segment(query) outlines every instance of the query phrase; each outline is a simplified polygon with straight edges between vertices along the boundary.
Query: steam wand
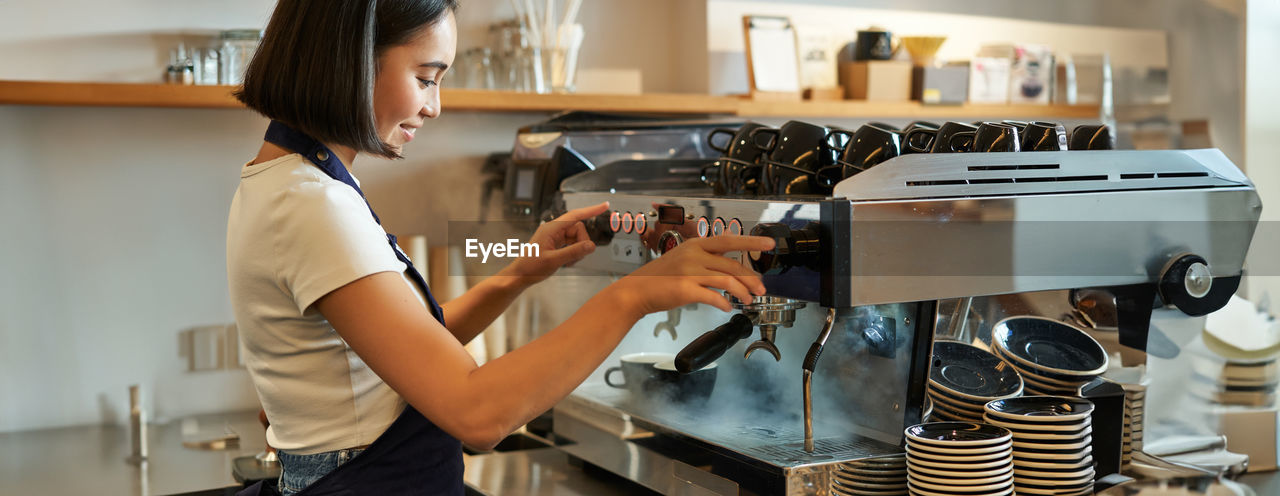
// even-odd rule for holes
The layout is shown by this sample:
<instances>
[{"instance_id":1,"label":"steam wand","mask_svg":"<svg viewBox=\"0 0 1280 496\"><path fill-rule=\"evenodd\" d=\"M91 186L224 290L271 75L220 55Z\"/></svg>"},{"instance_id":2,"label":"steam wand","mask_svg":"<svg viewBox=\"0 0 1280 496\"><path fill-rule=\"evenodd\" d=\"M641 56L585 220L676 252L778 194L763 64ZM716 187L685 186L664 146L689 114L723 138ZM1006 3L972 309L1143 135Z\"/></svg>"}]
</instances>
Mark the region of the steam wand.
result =
<instances>
[{"instance_id":1,"label":"steam wand","mask_svg":"<svg viewBox=\"0 0 1280 496\"><path fill-rule=\"evenodd\" d=\"M833 328L837 311L833 306L828 311L824 324L816 341L812 344L803 361L803 376L804 450L809 453L813 453L815 449L814 442L812 420L812 396L811 391L812 375L816 368L816 363Z\"/></svg>"}]
</instances>

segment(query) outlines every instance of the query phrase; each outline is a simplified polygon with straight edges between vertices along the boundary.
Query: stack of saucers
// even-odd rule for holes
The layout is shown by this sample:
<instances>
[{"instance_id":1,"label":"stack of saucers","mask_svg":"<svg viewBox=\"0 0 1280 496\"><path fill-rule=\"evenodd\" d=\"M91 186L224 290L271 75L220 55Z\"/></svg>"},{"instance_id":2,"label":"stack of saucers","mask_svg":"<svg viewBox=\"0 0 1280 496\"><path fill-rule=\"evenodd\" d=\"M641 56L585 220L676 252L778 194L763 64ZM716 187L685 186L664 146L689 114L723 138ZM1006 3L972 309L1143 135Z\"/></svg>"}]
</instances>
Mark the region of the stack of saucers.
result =
<instances>
[{"instance_id":1,"label":"stack of saucers","mask_svg":"<svg viewBox=\"0 0 1280 496\"><path fill-rule=\"evenodd\" d=\"M847 496L903 496L907 494L907 463L905 454L857 460L841 463L833 472L831 487L832 494Z\"/></svg>"},{"instance_id":2,"label":"stack of saucers","mask_svg":"<svg viewBox=\"0 0 1280 496\"><path fill-rule=\"evenodd\" d=\"M962 422L940 422L912 426L906 429L908 487L912 496L946 496L960 494L967 496L1006 496L1014 494L1014 472L1011 433L1006 429L991 425Z\"/></svg>"},{"instance_id":3,"label":"stack of saucers","mask_svg":"<svg viewBox=\"0 0 1280 496\"><path fill-rule=\"evenodd\" d=\"M1277 387L1280 383L1280 376L1277 372L1277 361L1275 357L1251 360L1241 359L1226 359L1193 355L1192 364L1193 372L1190 390L1197 396L1214 403L1232 405L1255 406L1267 406L1275 403Z\"/></svg>"},{"instance_id":4,"label":"stack of saucers","mask_svg":"<svg viewBox=\"0 0 1280 496\"><path fill-rule=\"evenodd\" d=\"M930 372L927 387L929 398L933 400L934 408L932 419L940 421L980 422L983 414L983 407L988 401L1019 396L1024 388L1022 379L1012 366L986 350L956 341L937 341L933 348L933 366Z\"/></svg>"},{"instance_id":5,"label":"stack of saucers","mask_svg":"<svg viewBox=\"0 0 1280 496\"><path fill-rule=\"evenodd\" d=\"M1090 401L1079 398L1042 396L1029 396L989 402L985 407L986 423L1008 429L1012 433L1014 477L1017 495L1042 495L1071 496L1092 494L1095 475L1092 455L1091 416L1094 406Z\"/></svg>"},{"instance_id":6,"label":"stack of saucers","mask_svg":"<svg viewBox=\"0 0 1280 496\"><path fill-rule=\"evenodd\" d=\"M1021 375L1025 383L1025 395L1049 395L1074 396L1080 386L1090 381L1107 369L1108 357L1103 347L1085 332L1063 322L1037 316L1018 316L1004 319L994 326L992 332L993 349L999 357L1008 363Z\"/></svg>"}]
</instances>

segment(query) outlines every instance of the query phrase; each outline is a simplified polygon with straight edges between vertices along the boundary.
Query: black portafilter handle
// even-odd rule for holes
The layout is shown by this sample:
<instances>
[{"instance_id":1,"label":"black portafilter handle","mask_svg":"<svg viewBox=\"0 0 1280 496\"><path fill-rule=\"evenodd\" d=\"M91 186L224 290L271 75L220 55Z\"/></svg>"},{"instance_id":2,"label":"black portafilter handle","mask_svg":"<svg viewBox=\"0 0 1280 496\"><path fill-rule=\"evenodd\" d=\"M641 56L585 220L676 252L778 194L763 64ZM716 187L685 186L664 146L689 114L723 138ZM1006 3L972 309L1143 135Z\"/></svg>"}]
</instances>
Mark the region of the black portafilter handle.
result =
<instances>
[{"instance_id":1,"label":"black portafilter handle","mask_svg":"<svg viewBox=\"0 0 1280 496\"><path fill-rule=\"evenodd\" d=\"M732 316L728 322L712 330L705 333L684 347L676 356L674 363L676 370L683 374L698 370L712 363L720 357L739 340L749 337L753 331L754 325L750 318L740 313Z\"/></svg>"}]
</instances>

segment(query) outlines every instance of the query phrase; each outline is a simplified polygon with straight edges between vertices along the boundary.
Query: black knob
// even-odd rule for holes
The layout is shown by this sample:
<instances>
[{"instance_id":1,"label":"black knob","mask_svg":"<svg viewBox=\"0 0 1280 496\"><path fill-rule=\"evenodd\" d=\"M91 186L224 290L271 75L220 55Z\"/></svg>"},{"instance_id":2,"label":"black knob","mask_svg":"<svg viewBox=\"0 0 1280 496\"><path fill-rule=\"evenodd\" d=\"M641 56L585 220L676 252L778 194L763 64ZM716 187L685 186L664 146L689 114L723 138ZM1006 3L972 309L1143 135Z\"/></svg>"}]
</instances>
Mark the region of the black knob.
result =
<instances>
[{"instance_id":1,"label":"black knob","mask_svg":"<svg viewBox=\"0 0 1280 496\"><path fill-rule=\"evenodd\" d=\"M751 229L750 235L769 237L775 239L775 249L748 253L753 269L762 274L776 274L784 272L793 267L805 267L817 270L820 260L820 234L817 223L811 222L802 229L794 229L782 223L761 223Z\"/></svg>"},{"instance_id":2,"label":"black knob","mask_svg":"<svg viewBox=\"0 0 1280 496\"><path fill-rule=\"evenodd\" d=\"M605 212L597 216L582 221L586 230L588 237L592 240L595 245L600 246L606 245L610 243L614 235L610 222L611 212Z\"/></svg>"}]
</instances>

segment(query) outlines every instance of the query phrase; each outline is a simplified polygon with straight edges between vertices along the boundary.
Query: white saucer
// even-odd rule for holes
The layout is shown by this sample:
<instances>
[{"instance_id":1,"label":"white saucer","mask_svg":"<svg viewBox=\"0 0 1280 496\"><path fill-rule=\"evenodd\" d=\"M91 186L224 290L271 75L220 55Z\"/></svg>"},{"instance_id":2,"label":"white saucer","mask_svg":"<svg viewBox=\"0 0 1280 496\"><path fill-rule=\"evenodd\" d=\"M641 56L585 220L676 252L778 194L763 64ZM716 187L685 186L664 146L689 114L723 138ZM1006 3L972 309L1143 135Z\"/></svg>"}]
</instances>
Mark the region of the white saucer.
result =
<instances>
[{"instance_id":1,"label":"white saucer","mask_svg":"<svg viewBox=\"0 0 1280 496\"><path fill-rule=\"evenodd\" d=\"M922 456L931 458L940 459L950 456L958 456L964 460L973 460L980 459L985 455L992 457L1004 453L1011 452L1013 445L1010 440L998 445L985 447L959 448L942 448L929 445L915 445L909 437L907 447L909 464L913 454L918 457Z\"/></svg>"},{"instance_id":2,"label":"white saucer","mask_svg":"<svg viewBox=\"0 0 1280 496\"><path fill-rule=\"evenodd\" d=\"M945 486L981 486L993 484L1002 484L1013 480L1014 476L1014 472L1011 471L994 476L977 478L965 477L937 477L919 473L910 473L907 480L913 480Z\"/></svg>"},{"instance_id":3,"label":"white saucer","mask_svg":"<svg viewBox=\"0 0 1280 496\"><path fill-rule=\"evenodd\" d=\"M923 489L948 493L965 492L963 493L990 491L999 491L1014 485L1014 481L1011 476L1005 481L997 483L980 485L966 486L958 486L951 484L935 484L922 481L909 475L908 480L909 485Z\"/></svg>"},{"instance_id":4,"label":"white saucer","mask_svg":"<svg viewBox=\"0 0 1280 496\"><path fill-rule=\"evenodd\" d=\"M993 469L1012 465L1012 456L1010 455L1001 458L977 463L953 463L924 459L916 459L911 461L911 466L922 466L937 469L952 469L956 470L983 469Z\"/></svg>"},{"instance_id":5,"label":"white saucer","mask_svg":"<svg viewBox=\"0 0 1280 496\"><path fill-rule=\"evenodd\" d=\"M941 468L937 468L916 464L910 468L911 473L915 473L927 475L933 477L974 478L978 478L998 476L1006 474L1013 468L1011 464L1003 464L994 468L988 468L972 470L954 469L950 470Z\"/></svg>"},{"instance_id":6,"label":"white saucer","mask_svg":"<svg viewBox=\"0 0 1280 496\"><path fill-rule=\"evenodd\" d=\"M1017 459L1013 460L1014 469L1023 468L1034 470L1038 468L1045 469L1060 469L1092 467L1094 460L1090 454L1081 459L1052 461L1034 460L1023 460Z\"/></svg>"}]
</instances>

